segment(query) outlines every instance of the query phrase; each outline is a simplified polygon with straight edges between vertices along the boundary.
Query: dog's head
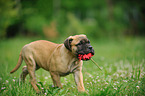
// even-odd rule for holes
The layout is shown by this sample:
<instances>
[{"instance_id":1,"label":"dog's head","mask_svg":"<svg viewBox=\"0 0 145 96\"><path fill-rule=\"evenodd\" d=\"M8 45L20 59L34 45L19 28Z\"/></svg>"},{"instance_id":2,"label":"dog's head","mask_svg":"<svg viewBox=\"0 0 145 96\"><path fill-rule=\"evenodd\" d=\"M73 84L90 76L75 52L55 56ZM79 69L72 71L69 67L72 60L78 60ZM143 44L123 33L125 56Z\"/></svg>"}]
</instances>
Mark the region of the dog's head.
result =
<instances>
[{"instance_id":1,"label":"dog's head","mask_svg":"<svg viewBox=\"0 0 145 96\"><path fill-rule=\"evenodd\" d=\"M94 55L94 50L92 46L91 47L90 42L86 36L87 35L74 35L76 36L71 36L66 39L64 43L65 47L70 51L77 56L79 55L77 54L82 54L82 55L90 53L93 55Z\"/></svg>"}]
</instances>

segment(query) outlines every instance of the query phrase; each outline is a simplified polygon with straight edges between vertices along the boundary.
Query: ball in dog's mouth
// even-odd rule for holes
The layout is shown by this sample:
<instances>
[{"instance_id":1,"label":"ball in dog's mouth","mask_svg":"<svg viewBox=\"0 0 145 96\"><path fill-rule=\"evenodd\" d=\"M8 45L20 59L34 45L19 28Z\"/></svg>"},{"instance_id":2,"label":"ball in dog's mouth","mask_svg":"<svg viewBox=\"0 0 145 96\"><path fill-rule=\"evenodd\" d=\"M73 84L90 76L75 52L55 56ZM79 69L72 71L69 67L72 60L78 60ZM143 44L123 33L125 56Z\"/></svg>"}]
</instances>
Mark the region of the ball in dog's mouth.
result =
<instances>
[{"instance_id":1,"label":"ball in dog's mouth","mask_svg":"<svg viewBox=\"0 0 145 96\"><path fill-rule=\"evenodd\" d=\"M81 59L82 60L88 60L94 55L91 53L87 53L89 54L78 54L78 56L77 56L80 62Z\"/></svg>"}]
</instances>

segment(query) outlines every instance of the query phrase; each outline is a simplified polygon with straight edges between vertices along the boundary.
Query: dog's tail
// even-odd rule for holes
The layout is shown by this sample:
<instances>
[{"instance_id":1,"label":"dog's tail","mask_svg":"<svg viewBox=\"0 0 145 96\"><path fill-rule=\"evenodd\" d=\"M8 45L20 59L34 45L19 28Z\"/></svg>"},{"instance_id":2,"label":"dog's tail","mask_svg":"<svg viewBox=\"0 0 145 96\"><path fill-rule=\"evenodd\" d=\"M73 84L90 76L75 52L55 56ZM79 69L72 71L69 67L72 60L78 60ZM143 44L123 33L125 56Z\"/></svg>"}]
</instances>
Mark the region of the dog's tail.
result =
<instances>
[{"instance_id":1,"label":"dog's tail","mask_svg":"<svg viewBox=\"0 0 145 96\"><path fill-rule=\"evenodd\" d=\"M21 50L19 57L18 62L14 69L9 73L11 73L15 72L21 65L23 60L22 56L22 52Z\"/></svg>"}]
</instances>

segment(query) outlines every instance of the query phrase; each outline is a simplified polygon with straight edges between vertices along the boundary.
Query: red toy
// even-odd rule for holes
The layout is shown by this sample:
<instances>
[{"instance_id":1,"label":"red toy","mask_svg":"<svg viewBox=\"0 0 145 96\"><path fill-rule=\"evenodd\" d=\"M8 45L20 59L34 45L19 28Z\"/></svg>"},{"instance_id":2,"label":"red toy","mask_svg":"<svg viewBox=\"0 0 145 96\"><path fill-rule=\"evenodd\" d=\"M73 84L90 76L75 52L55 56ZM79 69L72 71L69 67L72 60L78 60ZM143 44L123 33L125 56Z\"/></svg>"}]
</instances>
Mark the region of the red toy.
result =
<instances>
[{"instance_id":1,"label":"red toy","mask_svg":"<svg viewBox=\"0 0 145 96\"><path fill-rule=\"evenodd\" d=\"M87 53L89 54L83 54L85 55L81 54L78 55L79 61L82 60L88 60L93 56L92 53Z\"/></svg>"}]
</instances>

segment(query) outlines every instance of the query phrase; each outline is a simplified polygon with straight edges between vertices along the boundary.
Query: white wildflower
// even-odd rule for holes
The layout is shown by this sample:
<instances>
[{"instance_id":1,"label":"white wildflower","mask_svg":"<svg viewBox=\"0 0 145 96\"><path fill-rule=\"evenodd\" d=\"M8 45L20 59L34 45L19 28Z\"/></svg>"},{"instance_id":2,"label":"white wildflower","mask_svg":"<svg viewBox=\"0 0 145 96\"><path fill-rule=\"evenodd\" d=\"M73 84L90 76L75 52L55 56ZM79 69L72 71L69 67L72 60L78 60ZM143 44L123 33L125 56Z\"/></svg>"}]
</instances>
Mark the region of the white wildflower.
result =
<instances>
[{"instance_id":1,"label":"white wildflower","mask_svg":"<svg viewBox=\"0 0 145 96\"><path fill-rule=\"evenodd\" d=\"M138 88L139 90L139 86L135 86Z\"/></svg>"},{"instance_id":2,"label":"white wildflower","mask_svg":"<svg viewBox=\"0 0 145 96\"><path fill-rule=\"evenodd\" d=\"M46 95L47 95L47 93L43 93Z\"/></svg>"},{"instance_id":3,"label":"white wildflower","mask_svg":"<svg viewBox=\"0 0 145 96\"><path fill-rule=\"evenodd\" d=\"M122 74L119 76L124 77L125 77L125 74Z\"/></svg>"},{"instance_id":4,"label":"white wildflower","mask_svg":"<svg viewBox=\"0 0 145 96\"><path fill-rule=\"evenodd\" d=\"M92 85L92 82L89 83Z\"/></svg>"},{"instance_id":5,"label":"white wildflower","mask_svg":"<svg viewBox=\"0 0 145 96\"><path fill-rule=\"evenodd\" d=\"M89 92L88 88L86 91Z\"/></svg>"},{"instance_id":6,"label":"white wildflower","mask_svg":"<svg viewBox=\"0 0 145 96\"><path fill-rule=\"evenodd\" d=\"M107 84L109 83L105 82L106 85L109 85Z\"/></svg>"},{"instance_id":7,"label":"white wildflower","mask_svg":"<svg viewBox=\"0 0 145 96\"><path fill-rule=\"evenodd\" d=\"M119 74L116 74L117 77L119 77Z\"/></svg>"},{"instance_id":8,"label":"white wildflower","mask_svg":"<svg viewBox=\"0 0 145 96\"><path fill-rule=\"evenodd\" d=\"M118 80L116 83L119 84Z\"/></svg>"},{"instance_id":9,"label":"white wildflower","mask_svg":"<svg viewBox=\"0 0 145 96\"><path fill-rule=\"evenodd\" d=\"M70 87L75 88L73 85Z\"/></svg>"},{"instance_id":10,"label":"white wildflower","mask_svg":"<svg viewBox=\"0 0 145 96\"><path fill-rule=\"evenodd\" d=\"M127 80L123 80L123 82L127 82Z\"/></svg>"},{"instance_id":11,"label":"white wildflower","mask_svg":"<svg viewBox=\"0 0 145 96\"><path fill-rule=\"evenodd\" d=\"M6 84L7 83L10 81L6 80Z\"/></svg>"},{"instance_id":12,"label":"white wildflower","mask_svg":"<svg viewBox=\"0 0 145 96\"><path fill-rule=\"evenodd\" d=\"M95 78L98 79L100 77L98 76Z\"/></svg>"},{"instance_id":13,"label":"white wildflower","mask_svg":"<svg viewBox=\"0 0 145 96\"><path fill-rule=\"evenodd\" d=\"M39 82L37 85L40 86Z\"/></svg>"},{"instance_id":14,"label":"white wildflower","mask_svg":"<svg viewBox=\"0 0 145 96\"><path fill-rule=\"evenodd\" d=\"M93 79L93 82L96 83L96 80Z\"/></svg>"},{"instance_id":15,"label":"white wildflower","mask_svg":"<svg viewBox=\"0 0 145 96\"><path fill-rule=\"evenodd\" d=\"M103 90L103 88L99 89L102 90Z\"/></svg>"},{"instance_id":16,"label":"white wildflower","mask_svg":"<svg viewBox=\"0 0 145 96\"><path fill-rule=\"evenodd\" d=\"M117 88L113 88L116 90L117 90Z\"/></svg>"},{"instance_id":17,"label":"white wildflower","mask_svg":"<svg viewBox=\"0 0 145 96\"><path fill-rule=\"evenodd\" d=\"M2 87L1 90L5 89L7 87Z\"/></svg>"},{"instance_id":18,"label":"white wildflower","mask_svg":"<svg viewBox=\"0 0 145 96\"><path fill-rule=\"evenodd\" d=\"M64 78L64 80L67 80L67 78Z\"/></svg>"},{"instance_id":19,"label":"white wildflower","mask_svg":"<svg viewBox=\"0 0 145 96\"><path fill-rule=\"evenodd\" d=\"M94 77L90 74L89 77L92 78Z\"/></svg>"},{"instance_id":20,"label":"white wildflower","mask_svg":"<svg viewBox=\"0 0 145 96\"><path fill-rule=\"evenodd\" d=\"M44 81L43 85L45 85L47 81Z\"/></svg>"},{"instance_id":21,"label":"white wildflower","mask_svg":"<svg viewBox=\"0 0 145 96\"><path fill-rule=\"evenodd\" d=\"M15 79L11 79L13 80L14 83L15 81Z\"/></svg>"},{"instance_id":22,"label":"white wildflower","mask_svg":"<svg viewBox=\"0 0 145 96\"><path fill-rule=\"evenodd\" d=\"M45 79L48 79L48 77L45 77Z\"/></svg>"}]
</instances>

